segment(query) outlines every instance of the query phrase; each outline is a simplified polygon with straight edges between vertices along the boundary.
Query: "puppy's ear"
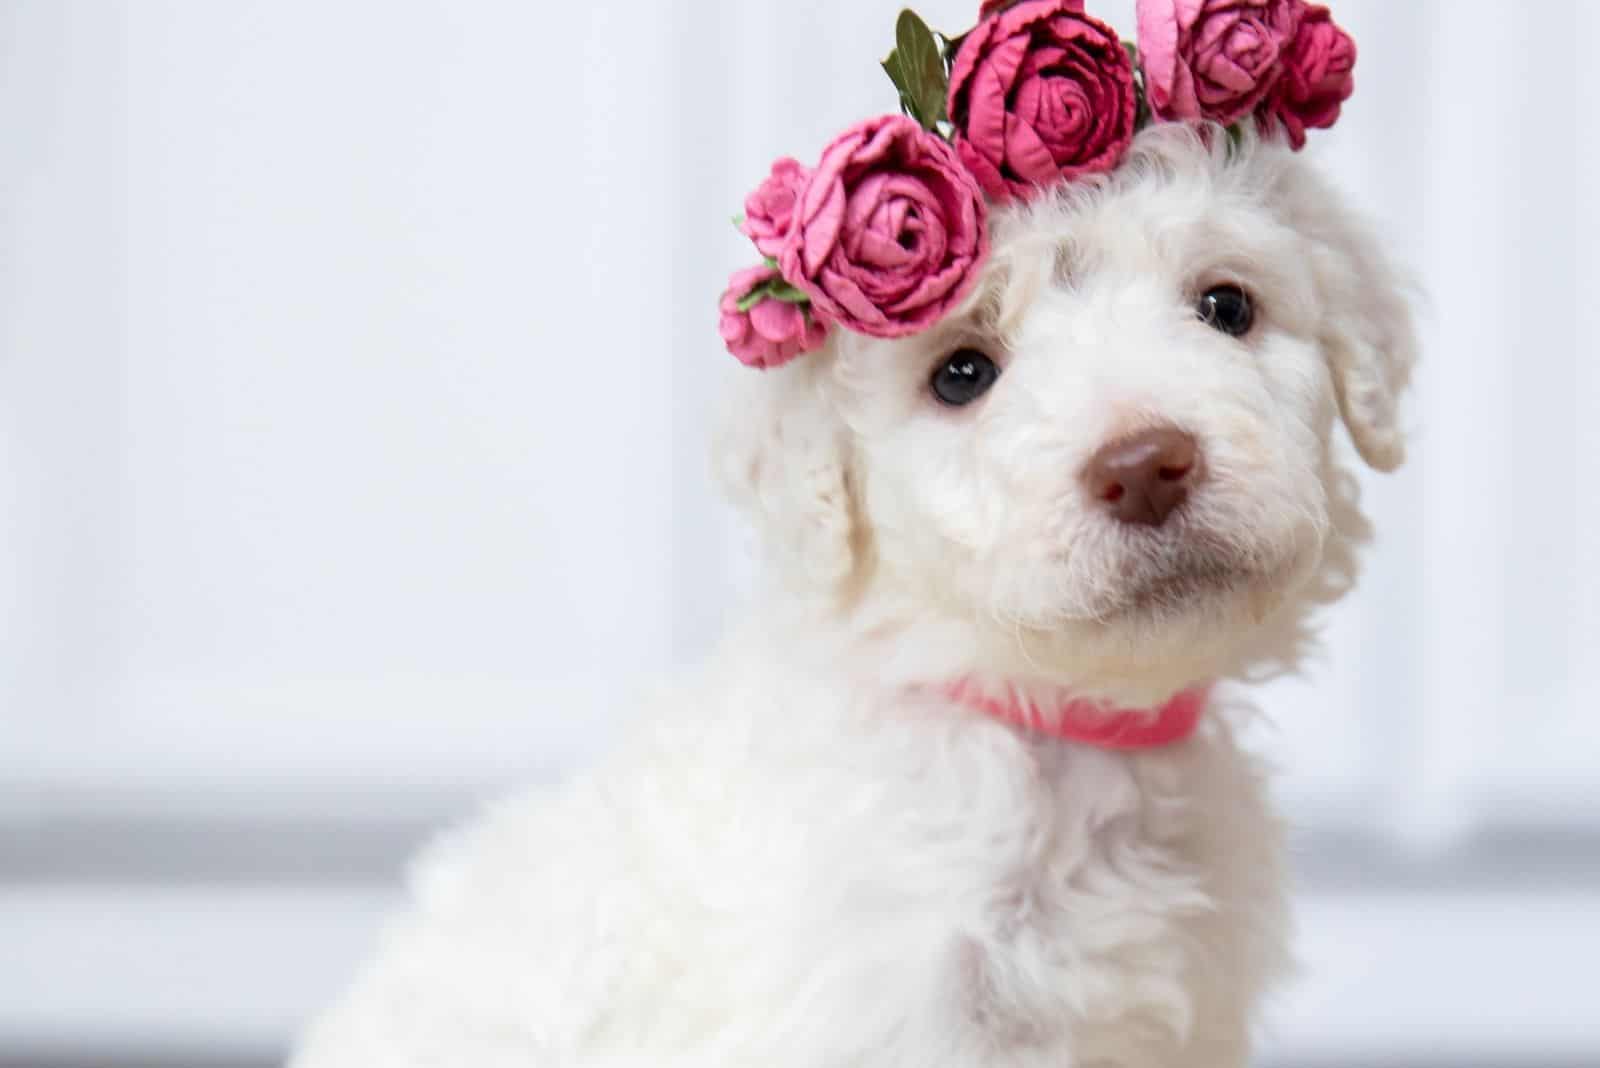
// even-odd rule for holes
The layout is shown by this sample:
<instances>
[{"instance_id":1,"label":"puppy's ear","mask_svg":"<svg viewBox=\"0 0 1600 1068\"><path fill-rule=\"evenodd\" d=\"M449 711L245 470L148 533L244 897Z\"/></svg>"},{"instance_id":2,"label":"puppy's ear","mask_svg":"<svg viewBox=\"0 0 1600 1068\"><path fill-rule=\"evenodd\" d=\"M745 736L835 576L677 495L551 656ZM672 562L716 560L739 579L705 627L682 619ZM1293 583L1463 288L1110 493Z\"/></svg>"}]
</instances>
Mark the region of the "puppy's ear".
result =
<instances>
[{"instance_id":1,"label":"puppy's ear","mask_svg":"<svg viewBox=\"0 0 1600 1068\"><path fill-rule=\"evenodd\" d=\"M1340 412L1361 457L1375 469L1390 472L1404 460L1405 442L1399 416L1399 399L1408 384L1417 355L1417 341L1410 300L1413 287L1391 263L1368 226L1348 209L1339 193L1298 156L1286 164L1280 186L1292 223L1303 237L1320 304L1319 338L1333 375Z\"/></svg>"},{"instance_id":2,"label":"puppy's ear","mask_svg":"<svg viewBox=\"0 0 1600 1068\"><path fill-rule=\"evenodd\" d=\"M858 523L850 479L847 432L826 393L824 379L832 362L830 350L809 353L781 368L765 372L743 371L726 401L728 407L714 446L716 470L732 502L754 522L768 558L790 584L819 591L836 592L848 582L856 566Z\"/></svg>"}]
</instances>

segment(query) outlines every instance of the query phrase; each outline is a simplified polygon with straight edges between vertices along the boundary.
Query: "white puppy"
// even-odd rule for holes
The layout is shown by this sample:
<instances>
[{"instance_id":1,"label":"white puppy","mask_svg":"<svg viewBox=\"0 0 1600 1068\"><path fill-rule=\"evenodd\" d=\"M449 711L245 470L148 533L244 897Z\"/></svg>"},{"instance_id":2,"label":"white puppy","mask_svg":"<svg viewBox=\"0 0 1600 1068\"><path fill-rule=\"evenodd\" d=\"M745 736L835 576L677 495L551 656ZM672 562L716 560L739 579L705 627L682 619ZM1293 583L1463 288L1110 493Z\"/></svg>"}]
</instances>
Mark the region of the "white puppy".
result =
<instances>
[{"instance_id":1,"label":"white puppy","mask_svg":"<svg viewBox=\"0 0 1600 1068\"><path fill-rule=\"evenodd\" d=\"M302 1044L297 1068L596 1065L1241 1067L1248 1061L1254 1006L1287 962L1283 849L1257 766L1236 745L1217 700L1187 740L1133 751L1063 739L1048 720L1073 697L1151 709L1194 687L1295 664L1312 610L1348 588L1362 525L1329 443L1340 415L1363 458L1386 470L1402 459L1395 400L1409 377L1415 343L1402 286L1374 243L1303 160L1275 144L1229 144L1170 123L1143 132L1125 166L993 217L994 252L967 306L926 335L890 343L837 332L828 349L749 380L717 453L737 499L757 521L780 582L708 665L653 707L615 758L560 791L515 799L434 847L416 868L411 903L358 983ZM984 701L1042 717L1031 730L983 712Z\"/></svg>"}]
</instances>

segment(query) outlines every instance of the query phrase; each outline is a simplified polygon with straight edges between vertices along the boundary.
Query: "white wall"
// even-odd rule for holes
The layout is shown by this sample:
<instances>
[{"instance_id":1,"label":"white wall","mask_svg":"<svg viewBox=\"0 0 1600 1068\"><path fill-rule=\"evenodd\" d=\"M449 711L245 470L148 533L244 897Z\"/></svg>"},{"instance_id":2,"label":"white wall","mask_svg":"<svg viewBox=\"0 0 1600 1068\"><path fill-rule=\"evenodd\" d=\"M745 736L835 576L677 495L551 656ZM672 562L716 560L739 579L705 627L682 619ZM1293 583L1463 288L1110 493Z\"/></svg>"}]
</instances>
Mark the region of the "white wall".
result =
<instances>
[{"instance_id":1,"label":"white wall","mask_svg":"<svg viewBox=\"0 0 1600 1068\"><path fill-rule=\"evenodd\" d=\"M672 86L670 54L643 46L666 30L666 11L424 5L38 3L7 8L6 179L3 414L6 559L15 563L0 695L23 734L3 757L11 789L101 788L210 790L219 756L235 777L366 779L442 758L500 762L505 732L536 722L534 742L588 735L582 696L602 682L619 646L650 672L671 653L674 484L691 465L676 452L674 322L676 145L666 99L639 99L638 86Z\"/></svg>"},{"instance_id":2,"label":"white wall","mask_svg":"<svg viewBox=\"0 0 1600 1068\"><path fill-rule=\"evenodd\" d=\"M559 773L611 738L635 684L706 647L748 568L703 470L704 427L729 360L716 342L712 308L725 272L748 255L726 220L776 154L813 155L836 128L893 102L876 62L891 39L894 3L604 0L584 4L15 0L0 10L0 933L35 977L0 967L0 1043L152 1040L268 1046L353 953L381 888L290 889L289 830L336 824L353 836L412 833L506 780ZM1595 325L1599 96L1579 49L1600 27L1587 1L1336 0L1361 45L1360 93L1314 150L1415 267L1430 299L1412 465L1366 486L1381 535L1362 592L1330 620L1328 654L1311 679L1269 686L1287 804L1311 843L1345 843L1310 858L1334 882L1379 857L1362 890L1388 903L1362 913L1336 894L1313 902L1311 942L1328 962L1313 1018L1289 1022L1285 1049L1318 1055L1394 988L1452 991L1474 953L1522 953L1547 982L1477 989L1485 1011L1513 1006L1500 1043L1526 1052L1564 1033L1564 952L1596 930L1514 938L1537 903L1592 917L1598 878L1600 643L1600 342ZM1469 874L1490 886L1494 929L1431 967L1437 946L1350 962L1345 931L1401 940ZM231 984L192 963L240 938L239 954L286 952L274 928L346 932ZM1425 1012L1356 1051L1438 1050ZM248 826L252 848L173 860L173 843L217 842ZM921 3L935 27L970 22L970 0ZM199 955L172 976L151 923ZM1429 887L1409 914L1387 888L1407 879ZM99 940L66 939L86 915L113 926ZM1471 974L1518 974L1506 956L1479 958ZM1131 1L1091 5L1131 30ZM244 897L195 888L196 866Z\"/></svg>"}]
</instances>

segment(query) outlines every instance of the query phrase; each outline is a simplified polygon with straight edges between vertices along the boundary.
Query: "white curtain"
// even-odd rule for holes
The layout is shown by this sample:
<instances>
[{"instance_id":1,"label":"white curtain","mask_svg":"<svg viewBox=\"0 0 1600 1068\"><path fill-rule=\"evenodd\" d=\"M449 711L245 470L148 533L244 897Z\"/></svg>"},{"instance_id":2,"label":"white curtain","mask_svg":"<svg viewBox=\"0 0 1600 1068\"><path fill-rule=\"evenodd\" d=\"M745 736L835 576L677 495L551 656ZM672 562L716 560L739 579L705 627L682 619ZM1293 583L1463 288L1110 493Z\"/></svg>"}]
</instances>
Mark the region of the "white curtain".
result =
<instances>
[{"instance_id":1,"label":"white curtain","mask_svg":"<svg viewBox=\"0 0 1600 1068\"><path fill-rule=\"evenodd\" d=\"M730 362L716 340L712 307L726 273L749 253L726 221L775 155L813 156L835 129L893 102L881 70L897 5L865 0L600 0L584 4L15 0L0 9L0 885L0 943L20 948L39 979L0 967L0 1046L100 1037L269 1049L355 952L382 885L313 893L288 844L324 825L403 840L503 782L563 773L612 737L636 685L707 648L748 573L743 544L705 477L705 429ZM1334 0L1361 45L1358 96L1312 150L1380 224L1428 294L1412 463L1397 476L1363 479L1379 534L1360 593L1330 616L1325 660L1264 694L1288 809L1325 874L1392 860L1392 877L1449 889L1453 870L1505 876L1504 843L1551 842L1594 872L1600 829L1600 667L1600 389L1596 325L1600 94L1587 71L1600 5L1578 0ZM1331 974L1283 1029L1285 1056L1437 1052L1426 1012L1380 1027L1358 1000L1382 959L1350 956L1343 940L1416 926L1373 869L1360 889L1379 904L1351 913L1350 896L1312 900L1307 935ZM164 987L153 922L198 953L255 936L263 979ZM1527 991L1528 1035L1506 1023L1507 1050L1593 1053L1554 983ZM1519 907L1445 896L1478 925L1501 923L1505 969L1595 931L1505 926ZM918 6L936 28L967 25L977 0L926 0ZM1434 988L1469 972L1446 960L1405 975ZM1089 6L1131 31L1131 0ZM77 936L89 916L111 925L96 948ZM1568 866L1549 876L1563 902L1575 892ZM210 861L172 852L226 841Z\"/></svg>"}]
</instances>

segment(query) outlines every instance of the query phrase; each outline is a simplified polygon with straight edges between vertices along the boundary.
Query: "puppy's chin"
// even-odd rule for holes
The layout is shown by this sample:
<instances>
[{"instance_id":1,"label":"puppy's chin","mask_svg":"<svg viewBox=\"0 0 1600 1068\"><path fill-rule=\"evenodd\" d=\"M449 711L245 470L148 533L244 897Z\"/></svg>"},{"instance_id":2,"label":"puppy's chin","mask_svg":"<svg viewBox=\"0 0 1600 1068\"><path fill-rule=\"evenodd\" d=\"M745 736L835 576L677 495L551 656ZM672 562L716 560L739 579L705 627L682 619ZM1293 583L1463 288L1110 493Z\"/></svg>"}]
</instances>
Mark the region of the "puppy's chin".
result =
<instances>
[{"instance_id":1,"label":"puppy's chin","mask_svg":"<svg viewBox=\"0 0 1600 1068\"><path fill-rule=\"evenodd\" d=\"M1100 541L1092 550L1101 563L1090 573L1080 573L1076 599L1085 622L1103 629L1136 631L1144 635L1168 627L1186 631L1199 624L1240 629L1265 621L1305 583L1322 557L1325 533L1321 523L1298 522L1275 531L1244 525L1236 516L1181 516L1164 528Z\"/></svg>"},{"instance_id":2,"label":"puppy's chin","mask_svg":"<svg viewBox=\"0 0 1600 1068\"><path fill-rule=\"evenodd\" d=\"M1289 596L1296 584L1296 569L1288 558L1282 562L1245 560L1228 555L1191 554L1159 565L1145 565L1130 569L1131 574L1085 600L1087 624L1104 629L1135 629L1144 633L1165 625L1186 628L1198 622L1240 625L1262 621Z\"/></svg>"},{"instance_id":3,"label":"puppy's chin","mask_svg":"<svg viewBox=\"0 0 1600 1068\"><path fill-rule=\"evenodd\" d=\"M1102 678L1113 683L1141 677L1161 677L1183 683L1228 673L1304 587L1320 556L1320 542L1284 545L1275 552L1258 543L1247 550L1221 542L1171 541L1166 551L1130 548L1114 557L1115 566L1081 585L1069 581L1058 587L1064 601L1049 617L1025 622L1023 641L1030 662L1067 677Z\"/></svg>"}]
</instances>

